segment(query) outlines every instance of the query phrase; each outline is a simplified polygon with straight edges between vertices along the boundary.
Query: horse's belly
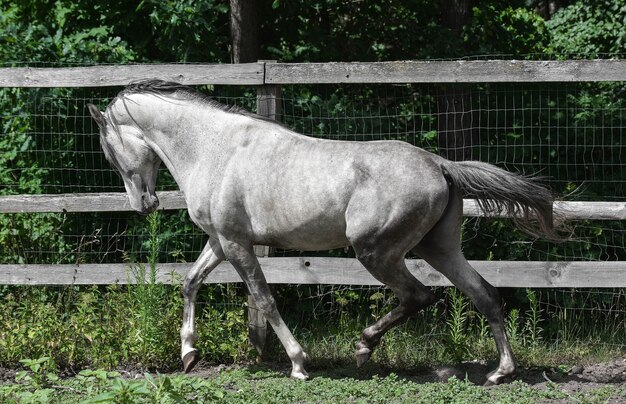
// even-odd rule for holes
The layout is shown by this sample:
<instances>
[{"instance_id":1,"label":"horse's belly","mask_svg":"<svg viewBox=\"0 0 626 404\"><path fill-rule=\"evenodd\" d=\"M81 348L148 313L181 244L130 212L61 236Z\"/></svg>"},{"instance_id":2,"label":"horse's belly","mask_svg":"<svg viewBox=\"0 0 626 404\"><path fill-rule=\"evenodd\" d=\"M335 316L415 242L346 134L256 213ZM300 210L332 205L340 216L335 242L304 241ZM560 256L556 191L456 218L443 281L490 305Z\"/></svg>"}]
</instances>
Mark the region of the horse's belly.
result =
<instances>
[{"instance_id":1,"label":"horse's belly","mask_svg":"<svg viewBox=\"0 0 626 404\"><path fill-rule=\"evenodd\" d=\"M275 247L302 250L324 250L343 247L349 244L346 234L345 220L343 216L334 218L330 215L310 216L303 218L296 218L283 216L279 217L273 215L274 219L253 221L252 227L256 244L269 245Z\"/></svg>"}]
</instances>

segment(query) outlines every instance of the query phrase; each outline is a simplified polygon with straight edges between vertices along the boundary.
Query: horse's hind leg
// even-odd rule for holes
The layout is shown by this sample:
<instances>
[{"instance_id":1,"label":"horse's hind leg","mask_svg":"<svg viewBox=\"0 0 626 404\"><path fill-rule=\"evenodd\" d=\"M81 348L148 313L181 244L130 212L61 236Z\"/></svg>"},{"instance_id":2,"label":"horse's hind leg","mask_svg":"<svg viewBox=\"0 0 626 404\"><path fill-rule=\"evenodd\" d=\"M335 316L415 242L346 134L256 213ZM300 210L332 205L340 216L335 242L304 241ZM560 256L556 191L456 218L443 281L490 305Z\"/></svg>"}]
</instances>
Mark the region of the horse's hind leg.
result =
<instances>
[{"instance_id":1,"label":"horse's hind leg","mask_svg":"<svg viewBox=\"0 0 626 404\"><path fill-rule=\"evenodd\" d=\"M515 375L515 365L512 352L506 335L502 313L500 307L500 299L497 289L484 280L480 274L468 263L461 251L460 232L462 216L462 199L455 191L449 200L449 204L443 217L423 239L414 251L445 276L457 287L470 298L476 307L486 318L490 325L500 356L500 360L498 368L487 376L486 385L498 384Z\"/></svg>"},{"instance_id":2,"label":"horse's hind leg","mask_svg":"<svg viewBox=\"0 0 626 404\"><path fill-rule=\"evenodd\" d=\"M404 262L403 254L394 254L394 257L379 255L377 251L370 251L356 244L355 249L359 260L376 279L390 288L399 299L399 305L373 324L363 330L361 338L357 345L356 353L357 366L359 367L369 359L373 350L378 344L383 335L391 328L405 321L420 310L434 303L437 299L430 289L417 280L408 270Z\"/></svg>"},{"instance_id":3,"label":"horse's hind leg","mask_svg":"<svg viewBox=\"0 0 626 404\"><path fill-rule=\"evenodd\" d=\"M187 373L195 366L199 359L199 355L197 351L193 346L196 338L194 316L195 318L195 304L196 296L202 282L206 277L224 258L222 250L218 242L214 239L210 239L191 269L187 274L184 280L182 293L184 298L183 319L183 324L180 331L182 345L181 350L181 354L183 362L184 370Z\"/></svg>"},{"instance_id":4,"label":"horse's hind leg","mask_svg":"<svg viewBox=\"0 0 626 404\"><path fill-rule=\"evenodd\" d=\"M498 384L515 375L515 365L512 352L505 331L503 318L499 303L499 295L497 290L483 279L469 264L460 251L448 253L448 255L442 255L431 248L421 248L417 247L416 252L437 270L447 277L451 282L470 298L476 307L486 318L490 325L500 356L499 366L496 370L488 375L486 385Z\"/></svg>"},{"instance_id":5,"label":"horse's hind leg","mask_svg":"<svg viewBox=\"0 0 626 404\"><path fill-rule=\"evenodd\" d=\"M307 356L286 325L279 313L273 296L267 283L251 244L244 244L237 242L221 239L221 244L226 255L230 262L234 267L246 285L255 302L262 311L278 337L292 362L292 368L291 377L296 379L305 380L309 377L304 368L304 363L307 358Z\"/></svg>"}]
</instances>

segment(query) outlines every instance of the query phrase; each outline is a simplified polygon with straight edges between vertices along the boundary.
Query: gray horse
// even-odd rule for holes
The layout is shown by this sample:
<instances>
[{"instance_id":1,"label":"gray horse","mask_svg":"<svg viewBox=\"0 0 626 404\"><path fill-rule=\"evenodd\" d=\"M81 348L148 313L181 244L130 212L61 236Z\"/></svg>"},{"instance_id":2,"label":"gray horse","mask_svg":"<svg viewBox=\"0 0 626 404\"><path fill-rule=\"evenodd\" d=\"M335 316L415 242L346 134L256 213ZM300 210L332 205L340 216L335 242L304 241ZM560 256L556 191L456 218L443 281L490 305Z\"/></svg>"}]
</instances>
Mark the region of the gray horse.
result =
<instances>
[{"instance_id":1,"label":"gray horse","mask_svg":"<svg viewBox=\"0 0 626 404\"><path fill-rule=\"evenodd\" d=\"M499 367L487 376L487 384L497 384L515 374L515 362L505 331L497 290L484 280L468 263L461 251L462 195L475 197L486 212L514 212L520 227L532 234L556 238L553 226L551 193L533 179L510 173L488 164L477 162L452 162L401 141L348 142L316 139L298 134L275 122L235 107L226 107L178 83L150 80L130 85L117 96L102 113L92 104L88 109L99 126L101 144L107 159L121 174L132 208L142 214L153 212L158 206L155 185L159 166L163 161L184 194L191 219L211 237L183 282L184 310L181 332L183 367L188 373L200 358L194 346L195 336L194 314L196 294L204 278L225 258L233 265L276 333L292 362L291 378L308 379L304 366L307 356L282 319L253 250L254 244L301 250L326 250L352 245L359 261L378 280L389 287L398 297L400 305L365 329L356 347L356 358L358 367L367 361L384 334L391 328L436 301L434 293L414 277L405 266L404 258L409 250L419 255L467 295L488 320L500 355Z\"/></svg>"}]
</instances>

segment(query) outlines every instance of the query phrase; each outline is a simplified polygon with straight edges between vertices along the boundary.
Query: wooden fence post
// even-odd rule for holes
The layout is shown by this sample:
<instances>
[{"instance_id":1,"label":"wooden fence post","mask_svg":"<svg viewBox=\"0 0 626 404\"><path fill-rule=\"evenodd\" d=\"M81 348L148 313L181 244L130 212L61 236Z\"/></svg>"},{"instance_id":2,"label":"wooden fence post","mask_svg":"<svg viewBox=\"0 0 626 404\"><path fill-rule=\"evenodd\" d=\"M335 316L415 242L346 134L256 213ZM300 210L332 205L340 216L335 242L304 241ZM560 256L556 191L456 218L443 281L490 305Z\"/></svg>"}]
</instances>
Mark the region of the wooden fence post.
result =
<instances>
[{"instance_id":1,"label":"wooden fence post","mask_svg":"<svg viewBox=\"0 0 626 404\"><path fill-rule=\"evenodd\" d=\"M257 306L252 296L248 293L248 324L250 344L256 349L260 357L262 357L267 337L267 321L262 312ZM262 85L257 88L257 97L256 102L257 114L276 120L280 120L281 109L280 96L280 86L276 85ZM254 246L255 254L259 257L271 256L271 249L267 246ZM258 61L266 63L274 63L277 61Z\"/></svg>"},{"instance_id":2,"label":"wooden fence post","mask_svg":"<svg viewBox=\"0 0 626 404\"><path fill-rule=\"evenodd\" d=\"M257 306L255 301L252 296L246 288L248 305L248 321L249 341L252 347L256 349L259 355L262 359L267 337L267 321L262 311ZM259 257L264 257L269 255L269 247L258 245L254 247L255 254Z\"/></svg>"},{"instance_id":3,"label":"wooden fence post","mask_svg":"<svg viewBox=\"0 0 626 404\"><path fill-rule=\"evenodd\" d=\"M257 87L257 98L256 102L257 110L257 114L268 117L275 120L280 121L280 116L282 112L282 105L280 99L281 90L279 85L265 84ZM276 63L276 61L263 61L267 64L272 63Z\"/></svg>"}]
</instances>

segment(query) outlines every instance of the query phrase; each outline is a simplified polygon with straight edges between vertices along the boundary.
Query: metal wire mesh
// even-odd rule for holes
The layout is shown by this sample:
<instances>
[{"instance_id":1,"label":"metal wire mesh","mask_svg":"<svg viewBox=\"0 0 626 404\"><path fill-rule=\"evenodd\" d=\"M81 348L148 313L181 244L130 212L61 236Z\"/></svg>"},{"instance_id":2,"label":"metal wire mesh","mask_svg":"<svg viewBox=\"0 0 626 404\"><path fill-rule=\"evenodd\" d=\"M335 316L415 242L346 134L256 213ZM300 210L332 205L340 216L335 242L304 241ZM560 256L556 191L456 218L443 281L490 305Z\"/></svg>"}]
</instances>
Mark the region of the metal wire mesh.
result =
<instances>
[{"instance_id":1,"label":"metal wire mesh","mask_svg":"<svg viewBox=\"0 0 626 404\"><path fill-rule=\"evenodd\" d=\"M559 194L570 200L621 201L625 199L624 178L625 167L623 147L625 107L623 97L624 83L588 84L438 86L433 85L329 86L285 86L282 90L280 121L296 131L314 137L347 140L401 140L454 159L475 159L492 163L513 171L544 176L547 183ZM3 158L0 179L0 192L4 194L68 193L124 191L121 179L106 161L100 149L96 128L85 106L89 102L105 107L120 88L98 89L1 89L0 94ZM465 252L469 259L622 260L626 257L624 249L625 229L621 221L582 221L574 224L577 241L556 248L548 243L528 239L516 232L512 238L485 219L467 219L464 228ZM71 251L81 251L81 259L63 252L36 250L37 243L20 253L9 254L25 262L63 262L76 259L99 263L120 259L120 252L141 255L140 222L131 214L33 214L39 221L51 220L51 226ZM202 236L183 213L167 213L168 220L185 223L173 250L183 252L178 257L190 261L201 250ZM201 87L223 103L236 104L254 110L256 93L248 89L228 87L213 88ZM158 183L160 191L178 188L164 169ZM6 221L16 224L18 215L4 215ZM163 254L168 263L175 256Z\"/></svg>"},{"instance_id":2,"label":"metal wire mesh","mask_svg":"<svg viewBox=\"0 0 626 404\"><path fill-rule=\"evenodd\" d=\"M419 85L369 85L283 86L278 119L295 131L314 137L355 141L378 140L402 140L453 159L473 159L493 163L512 171L542 175L554 190L568 200L625 201L624 118L626 114L623 83L596 84L490 84L457 86ZM96 89L0 89L0 194L41 194L99 192L124 192L122 181L105 160L99 145L96 127L89 115L85 104L92 103L104 108L120 88ZM8 214L0 216L3 228L10 230L8 236L0 234L0 263L100 263L147 260L147 230L141 219L130 213L66 213L62 214ZM468 259L510 260L626 260L626 229L623 222L585 220L572 223L576 241L557 246L538 240L531 240L513 230L502 220L468 219L464 224L463 247ZM624 325L625 313L623 291L580 291L552 290L539 292L541 303L552 313L571 313L575 316L588 316L600 312ZM194 261L207 239L190 221L185 211L163 213L161 262ZM222 102L254 110L256 97L253 89L204 86L199 88ZM158 182L160 190L177 189L175 184L164 170ZM305 253L316 255L354 256L353 251ZM337 300L330 299L326 308L317 307L318 313L336 310ZM278 250L275 255L301 255L300 251ZM345 288L319 290L317 295L332 294ZM370 294L379 292L377 288L352 288Z\"/></svg>"}]
</instances>

